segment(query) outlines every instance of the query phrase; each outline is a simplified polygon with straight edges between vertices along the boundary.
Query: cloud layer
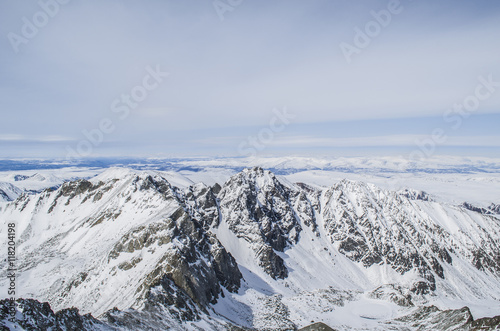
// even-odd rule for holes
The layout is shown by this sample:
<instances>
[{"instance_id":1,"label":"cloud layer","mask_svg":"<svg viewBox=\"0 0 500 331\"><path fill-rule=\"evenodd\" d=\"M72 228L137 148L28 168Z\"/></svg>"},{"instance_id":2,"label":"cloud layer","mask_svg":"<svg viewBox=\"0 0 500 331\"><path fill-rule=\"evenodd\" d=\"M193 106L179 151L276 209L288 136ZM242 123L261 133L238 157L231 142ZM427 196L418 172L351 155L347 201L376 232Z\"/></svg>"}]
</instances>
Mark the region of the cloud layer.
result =
<instances>
[{"instance_id":1,"label":"cloud layer","mask_svg":"<svg viewBox=\"0 0 500 331\"><path fill-rule=\"evenodd\" d=\"M2 117L0 124L0 143L23 140L48 141L78 141L85 138L81 131L95 129L103 118L109 118L117 128L103 139L121 155L132 150L118 146L134 143L138 150L152 143L164 146L158 152L175 153L177 149L168 147L181 140L196 141L223 136L216 132L246 126L248 131L267 126L274 108L286 106L295 114L294 123L310 127L299 135L288 132L288 136L321 145L328 141L347 145L363 138L318 136L315 127L327 123L414 118L440 118L448 111L474 93L480 78L490 75L499 83L500 29L500 5L494 1L467 2L445 1L399 1L397 14L392 14L388 24L378 23L380 28L348 63L340 47L343 42L356 46L358 30L370 35L368 27L377 21L374 15L388 10L392 1L300 1L296 0L246 1L219 16L211 1L82 1L74 0L64 5L52 0L34 2L2 2L0 8L0 58L0 106ZM133 93L135 88L142 85L148 67L158 66L170 74L122 119L119 112L113 112L113 102ZM500 87L465 118L482 114L500 114ZM32 37L25 38L27 21L33 25L50 3L54 12ZM471 138L461 129L452 133L465 141L488 141L481 138ZM373 133L373 137L392 137L400 132ZM13 48L13 34L27 39ZM182 145L197 154L198 144ZM410 134L427 135L428 129ZM63 145L57 153L65 154ZM407 120L408 131L414 130ZM225 150L230 154L236 147ZM482 136L494 135L486 131Z\"/></svg>"}]
</instances>

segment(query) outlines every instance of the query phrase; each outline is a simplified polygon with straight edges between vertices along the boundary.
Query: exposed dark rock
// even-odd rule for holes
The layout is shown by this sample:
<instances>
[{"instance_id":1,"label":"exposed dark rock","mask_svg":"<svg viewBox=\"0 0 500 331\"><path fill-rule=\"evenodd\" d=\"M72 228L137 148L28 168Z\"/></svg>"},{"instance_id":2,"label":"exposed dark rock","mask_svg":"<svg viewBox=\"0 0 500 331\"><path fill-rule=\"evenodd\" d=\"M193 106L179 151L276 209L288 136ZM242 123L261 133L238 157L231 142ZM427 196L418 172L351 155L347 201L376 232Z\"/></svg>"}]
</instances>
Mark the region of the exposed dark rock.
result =
<instances>
[{"instance_id":1,"label":"exposed dark rock","mask_svg":"<svg viewBox=\"0 0 500 331\"><path fill-rule=\"evenodd\" d=\"M288 309L286 305L282 303L282 295L274 295L266 297L263 301L261 309L255 313L260 315L259 318L261 325L257 328L262 331L281 330L297 330L296 326L289 318L289 313Z\"/></svg>"},{"instance_id":2,"label":"exposed dark rock","mask_svg":"<svg viewBox=\"0 0 500 331\"><path fill-rule=\"evenodd\" d=\"M206 232L197 221L193 219L180 207L167 220L151 223L146 226L140 226L123 236L110 252L108 260L115 259L123 252L131 253L153 245L162 246L175 240L183 245L176 245L166 253L138 290L147 296L150 288L159 284L165 277L169 279L203 309L210 303L215 303L221 291L221 286L225 287L230 291L237 291L242 277L234 258L225 249L212 234ZM139 261L132 260L119 266L123 271L135 266Z\"/></svg>"},{"instance_id":3,"label":"exposed dark rock","mask_svg":"<svg viewBox=\"0 0 500 331\"><path fill-rule=\"evenodd\" d=\"M45 331L49 330L56 331L86 331L139 330L143 331L172 329L174 330L185 329L181 327L183 323L189 323L200 319L200 311L188 296L166 279L165 284L154 288L142 310L127 309L126 311L121 311L115 308L103 314L99 321L90 314L81 315L76 308L63 309L57 312L53 311L48 303L30 299L17 299L15 309L17 314L13 318L9 312L10 304L7 299L0 301L0 330L16 330ZM246 330L227 323L222 324L205 315L205 325L210 326L210 330Z\"/></svg>"},{"instance_id":4,"label":"exposed dark rock","mask_svg":"<svg viewBox=\"0 0 500 331\"><path fill-rule=\"evenodd\" d=\"M200 309L195 303L189 294L186 293L183 289L178 287L168 276L164 276L157 284L153 284L148 292L145 304L145 311L151 312L160 311L164 308L168 310L171 315L175 317L176 320L180 322L185 321L195 321L200 319Z\"/></svg>"},{"instance_id":5,"label":"exposed dark rock","mask_svg":"<svg viewBox=\"0 0 500 331\"><path fill-rule=\"evenodd\" d=\"M500 214L500 204L496 204L492 203L488 208L490 210L494 213L496 214Z\"/></svg>"},{"instance_id":6,"label":"exposed dark rock","mask_svg":"<svg viewBox=\"0 0 500 331\"><path fill-rule=\"evenodd\" d=\"M275 253L271 246L263 244L256 253L260 266L274 279L278 278L283 279L288 276L288 270L285 265L283 259Z\"/></svg>"},{"instance_id":7,"label":"exposed dark rock","mask_svg":"<svg viewBox=\"0 0 500 331\"><path fill-rule=\"evenodd\" d=\"M403 322L398 329L412 328L419 331L434 330L463 330L467 331L480 330L496 330L500 329L500 316L489 318L483 318L474 320L472 315L468 307L464 307L460 309L452 310L446 310L442 311L434 306L425 306L417 309L417 310L410 314L385 324L395 326L399 324L399 322Z\"/></svg>"},{"instance_id":8,"label":"exposed dark rock","mask_svg":"<svg viewBox=\"0 0 500 331\"><path fill-rule=\"evenodd\" d=\"M99 192L95 191L99 188L105 184L101 182L94 184L86 180L82 179L76 181L66 182L59 188L58 192L53 201L47 212L47 213L51 213L57 205L61 197L68 197L64 205L68 205L74 197L87 193L87 195L82 202L82 203L86 201L89 197L94 195ZM48 189L43 192L48 193L53 191L52 189Z\"/></svg>"},{"instance_id":9,"label":"exposed dark rock","mask_svg":"<svg viewBox=\"0 0 500 331\"><path fill-rule=\"evenodd\" d=\"M475 320L471 322L470 322L468 326L470 330L499 330L500 328L500 315L494 317L488 318L488 317Z\"/></svg>"},{"instance_id":10,"label":"exposed dark rock","mask_svg":"<svg viewBox=\"0 0 500 331\"><path fill-rule=\"evenodd\" d=\"M395 303L400 306L406 307L410 307L414 305L411 299L411 295L408 291L401 286L392 284L387 284L389 285L384 285L379 287L368 294L368 296L375 299L388 300Z\"/></svg>"},{"instance_id":11,"label":"exposed dark rock","mask_svg":"<svg viewBox=\"0 0 500 331\"><path fill-rule=\"evenodd\" d=\"M485 208L475 206L470 203L466 202L465 202L461 204L461 207L476 212L486 215L491 215L494 213L490 210Z\"/></svg>"},{"instance_id":12,"label":"exposed dark rock","mask_svg":"<svg viewBox=\"0 0 500 331\"><path fill-rule=\"evenodd\" d=\"M210 253L213 258L212 266L215 271L217 278L221 285L225 287L229 292L235 292L239 289L242 276L239 270L236 262L232 255L226 251L226 250L217 239L213 234L209 234L210 248Z\"/></svg>"},{"instance_id":13,"label":"exposed dark rock","mask_svg":"<svg viewBox=\"0 0 500 331\"><path fill-rule=\"evenodd\" d=\"M468 325L473 321L472 315L467 307L461 309L440 311L436 306L419 307L415 312L403 317L394 320L398 322L404 322L405 326L414 328L417 330L466 330Z\"/></svg>"},{"instance_id":14,"label":"exposed dark rock","mask_svg":"<svg viewBox=\"0 0 500 331\"><path fill-rule=\"evenodd\" d=\"M389 264L393 269L402 274L415 269L424 280L412 284L412 292L419 294L425 294L436 289L436 276L444 280L445 274L442 263L452 264L449 234L437 225L423 220L419 220L415 214L405 211L405 206L409 206L413 203L409 198L428 201L428 197L423 193L418 193L406 190L405 194L382 191L370 185L345 180L335 185L324 194L328 201L323 212L325 228L330 237L332 243L336 244L340 252L352 260L363 264L366 268L376 264ZM486 253L483 260L491 257ZM489 263L493 267L496 263Z\"/></svg>"},{"instance_id":15,"label":"exposed dark rock","mask_svg":"<svg viewBox=\"0 0 500 331\"><path fill-rule=\"evenodd\" d=\"M9 196L2 190L0 188L0 201L9 201L11 200Z\"/></svg>"},{"instance_id":16,"label":"exposed dark rock","mask_svg":"<svg viewBox=\"0 0 500 331\"><path fill-rule=\"evenodd\" d=\"M410 291L416 294L416 295L420 295L429 294L430 292L435 290L435 282L421 281L416 281L418 282L414 282L410 288Z\"/></svg>"},{"instance_id":17,"label":"exposed dark rock","mask_svg":"<svg viewBox=\"0 0 500 331\"><path fill-rule=\"evenodd\" d=\"M15 175L14 177L14 181L22 181L27 179L31 177L30 176L22 175Z\"/></svg>"},{"instance_id":18,"label":"exposed dark rock","mask_svg":"<svg viewBox=\"0 0 500 331\"><path fill-rule=\"evenodd\" d=\"M77 308L62 309L55 314L47 302L41 303L32 299L17 299L15 307L16 313L14 318L10 315L9 311L12 306L10 300L6 299L0 301L0 323L4 328L8 325L15 328L31 330L41 330L39 331L51 330L60 331L65 330L69 331L92 330L102 330L106 325L89 314L84 315L80 315ZM108 327L109 331L114 328Z\"/></svg>"},{"instance_id":19,"label":"exposed dark rock","mask_svg":"<svg viewBox=\"0 0 500 331\"><path fill-rule=\"evenodd\" d=\"M299 329L299 331L334 331L336 330L332 328L325 324L321 322L318 322Z\"/></svg>"},{"instance_id":20,"label":"exposed dark rock","mask_svg":"<svg viewBox=\"0 0 500 331\"><path fill-rule=\"evenodd\" d=\"M221 184L215 183L212 187L212 192L217 195L220 191L223 188L219 185Z\"/></svg>"},{"instance_id":21,"label":"exposed dark rock","mask_svg":"<svg viewBox=\"0 0 500 331\"><path fill-rule=\"evenodd\" d=\"M417 200L428 201L432 201L432 200L428 194L424 191L420 191L409 189L405 189L403 190L398 192L400 195L405 197L411 200Z\"/></svg>"},{"instance_id":22,"label":"exposed dark rock","mask_svg":"<svg viewBox=\"0 0 500 331\"><path fill-rule=\"evenodd\" d=\"M220 186L217 188L207 186L203 184L196 184L198 185L191 186L185 190L185 196L184 203L189 206L188 210L192 217L197 219L201 222L205 229L209 229L211 225L216 227L219 223L219 210L216 195L220 190Z\"/></svg>"},{"instance_id":23,"label":"exposed dark rock","mask_svg":"<svg viewBox=\"0 0 500 331\"><path fill-rule=\"evenodd\" d=\"M302 198L302 204L307 204L308 202L305 196L301 196L299 191L294 192L289 188L280 183L276 177L270 172L257 167L252 169L246 169L242 172L232 177L224 184L217 197L219 201L221 220L229 225L229 229L237 236L246 240L253 245L260 264L269 275L274 278L285 278L289 274L283 261L274 251L283 252L285 248L296 243L302 230L294 206L299 205ZM311 223L315 222L313 208L302 206L300 212L305 214L309 213Z\"/></svg>"}]
</instances>

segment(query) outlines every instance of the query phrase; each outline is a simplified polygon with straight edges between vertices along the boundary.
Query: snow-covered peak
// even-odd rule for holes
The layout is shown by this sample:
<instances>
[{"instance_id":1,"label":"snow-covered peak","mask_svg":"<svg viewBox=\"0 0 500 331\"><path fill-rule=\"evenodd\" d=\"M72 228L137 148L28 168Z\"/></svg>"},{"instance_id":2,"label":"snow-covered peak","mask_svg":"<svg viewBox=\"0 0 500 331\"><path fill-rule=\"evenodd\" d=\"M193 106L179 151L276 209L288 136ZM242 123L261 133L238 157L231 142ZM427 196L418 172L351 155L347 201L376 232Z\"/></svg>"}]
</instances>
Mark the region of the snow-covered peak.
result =
<instances>
[{"instance_id":1,"label":"snow-covered peak","mask_svg":"<svg viewBox=\"0 0 500 331\"><path fill-rule=\"evenodd\" d=\"M399 194L411 200L434 201L427 192L418 190L410 189L407 188L402 190L398 191Z\"/></svg>"},{"instance_id":2,"label":"snow-covered peak","mask_svg":"<svg viewBox=\"0 0 500 331\"><path fill-rule=\"evenodd\" d=\"M280 185L278 180L274 174L271 171L262 169L261 167L255 167L253 168L246 168L241 172L232 176L231 178L226 181L225 186L228 186L233 184L240 185L245 185L252 184L255 188L260 189L268 188L273 186Z\"/></svg>"},{"instance_id":3,"label":"snow-covered peak","mask_svg":"<svg viewBox=\"0 0 500 331\"><path fill-rule=\"evenodd\" d=\"M353 180L347 179L342 179L337 183L333 185L332 184L332 189L337 190L345 190L347 191L367 194L375 193L380 191L380 188L373 184L360 181Z\"/></svg>"},{"instance_id":4,"label":"snow-covered peak","mask_svg":"<svg viewBox=\"0 0 500 331\"><path fill-rule=\"evenodd\" d=\"M103 182L107 182L113 180L123 180L139 174L143 171L138 171L133 169L127 168L117 167L113 167L107 169L101 173L89 180L95 183L96 182L102 181Z\"/></svg>"},{"instance_id":5,"label":"snow-covered peak","mask_svg":"<svg viewBox=\"0 0 500 331\"><path fill-rule=\"evenodd\" d=\"M35 173L26 180L31 180L43 182L58 182L62 180L56 176L52 174L47 174L43 175L38 173Z\"/></svg>"}]
</instances>

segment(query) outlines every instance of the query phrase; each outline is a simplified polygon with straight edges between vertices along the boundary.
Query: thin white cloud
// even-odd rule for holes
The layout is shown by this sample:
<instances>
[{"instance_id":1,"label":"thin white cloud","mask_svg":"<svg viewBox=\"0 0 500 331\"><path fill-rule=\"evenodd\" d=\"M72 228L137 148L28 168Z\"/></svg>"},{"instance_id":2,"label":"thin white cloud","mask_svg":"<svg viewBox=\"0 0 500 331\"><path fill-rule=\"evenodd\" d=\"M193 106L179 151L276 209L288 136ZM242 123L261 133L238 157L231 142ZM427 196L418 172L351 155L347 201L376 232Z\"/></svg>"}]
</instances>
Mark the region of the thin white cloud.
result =
<instances>
[{"instance_id":1,"label":"thin white cloud","mask_svg":"<svg viewBox=\"0 0 500 331\"><path fill-rule=\"evenodd\" d=\"M63 142L72 141L76 140L73 138L57 135L48 135L46 136L41 136L32 138L36 141L45 142Z\"/></svg>"},{"instance_id":2,"label":"thin white cloud","mask_svg":"<svg viewBox=\"0 0 500 331\"><path fill-rule=\"evenodd\" d=\"M0 141L18 141L25 140L25 136L18 134L0 134Z\"/></svg>"},{"instance_id":3,"label":"thin white cloud","mask_svg":"<svg viewBox=\"0 0 500 331\"><path fill-rule=\"evenodd\" d=\"M338 138L322 138L307 136L280 137L270 143L269 145L280 147L289 147L293 146L302 147L373 147L396 146L409 146L416 145L423 142L432 141L432 137L428 135L412 135L394 135L382 136L360 137ZM451 147L454 146L463 146L471 147L475 146L488 147L500 147L500 136L451 136L446 138L443 142L439 141L435 141L435 145Z\"/></svg>"},{"instance_id":4,"label":"thin white cloud","mask_svg":"<svg viewBox=\"0 0 500 331\"><path fill-rule=\"evenodd\" d=\"M295 136L278 136L270 142L266 143L266 146L273 147L295 147L299 148L316 147L384 147L411 146L432 140L432 136L427 135L406 134L408 135L395 135L377 136L338 138L316 137L307 135ZM500 147L500 136L451 136L446 138L444 142L435 142L436 145L449 147L458 146L469 147L478 146L485 147ZM206 145L217 146L233 146L238 143L247 139L245 136L234 136L222 137L212 137L205 139L195 140L194 142Z\"/></svg>"},{"instance_id":5,"label":"thin white cloud","mask_svg":"<svg viewBox=\"0 0 500 331\"><path fill-rule=\"evenodd\" d=\"M27 135L13 134L0 134L0 141L9 142L43 142L47 143L56 142L65 142L74 141L75 139L73 138L57 135L31 136Z\"/></svg>"}]
</instances>

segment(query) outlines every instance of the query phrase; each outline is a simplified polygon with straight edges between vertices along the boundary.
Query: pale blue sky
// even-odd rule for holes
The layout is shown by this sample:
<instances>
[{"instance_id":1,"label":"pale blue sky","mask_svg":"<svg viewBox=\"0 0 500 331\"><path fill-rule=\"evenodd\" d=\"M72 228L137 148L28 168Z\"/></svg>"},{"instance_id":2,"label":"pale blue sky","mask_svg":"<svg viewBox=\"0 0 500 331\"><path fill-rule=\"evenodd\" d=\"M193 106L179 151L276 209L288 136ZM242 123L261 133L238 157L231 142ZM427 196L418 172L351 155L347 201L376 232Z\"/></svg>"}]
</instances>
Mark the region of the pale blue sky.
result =
<instances>
[{"instance_id":1,"label":"pale blue sky","mask_svg":"<svg viewBox=\"0 0 500 331\"><path fill-rule=\"evenodd\" d=\"M437 129L448 138L436 143L433 153L498 156L500 152L500 87L481 88L481 99L473 111L451 111L453 105L475 96L480 76L500 83L500 3L496 1L400 1L387 24L376 23L373 14L392 8L389 1L311 0L307 1L273 0L245 0L222 14L223 20L210 0L162 1L90 1L72 0L54 7L55 0L27 1L0 0L0 157L63 157L80 145L83 156L132 156L243 155L252 145L250 136L261 140L255 151L261 154L298 154L317 153L323 155L409 153ZM134 109L113 112L113 102L142 84L148 73L147 67L169 73L158 83L146 78L151 88ZM369 45L361 47L346 60L341 45L355 46L356 27L365 32L371 23L372 30ZM82 131L94 132L104 118L112 128L93 143ZM277 131L274 109L284 109L295 117ZM52 16L43 13L43 4L51 4ZM35 32L25 26L39 22Z\"/></svg>"}]
</instances>

